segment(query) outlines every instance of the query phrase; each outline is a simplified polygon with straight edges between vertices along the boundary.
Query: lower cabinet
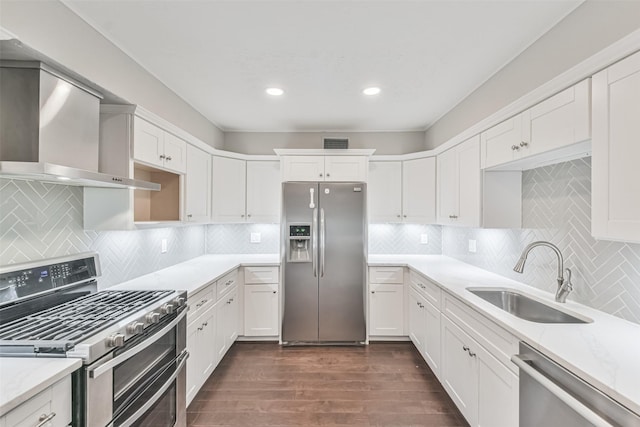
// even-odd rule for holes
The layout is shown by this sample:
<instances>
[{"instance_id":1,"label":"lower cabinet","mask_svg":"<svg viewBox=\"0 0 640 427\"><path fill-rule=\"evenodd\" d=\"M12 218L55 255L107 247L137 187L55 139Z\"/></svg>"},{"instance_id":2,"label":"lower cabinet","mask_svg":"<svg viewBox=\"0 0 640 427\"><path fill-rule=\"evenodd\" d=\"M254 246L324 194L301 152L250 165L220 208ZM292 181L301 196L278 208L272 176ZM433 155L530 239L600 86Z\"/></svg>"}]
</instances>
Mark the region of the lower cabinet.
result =
<instances>
[{"instance_id":1,"label":"lower cabinet","mask_svg":"<svg viewBox=\"0 0 640 427\"><path fill-rule=\"evenodd\" d=\"M404 286L401 284L370 284L370 335L375 336L399 336L406 335L404 331Z\"/></svg>"},{"instance_id":2,"label":"lower cabinet","mask_svg":"<svg viewBox=\"0 0 640 427\"><path fill-rule=\"evenodd\" d=\"M214 306L216 321L216 329L214 343L214 352L217 358L217 363L222 359L230 347L236 339L238 335L238 311L237 288L229 291L224 298L220 299Z\"/></svg>"},{"instance_id":3,"label":"lower cabinet","mask_svg":"<svg viewBox=\"0 0 640 427\"><path fill-rule=\"evenodd\" d=\"M246 284L244 288L244 335L256 337L263 336L278 336L278 283L275 284Z\"/></svg>"},{"instance_id":4,"label":"lower cabinet","mask_svg":"<svg viewBox=\"0 0 640 427\"><path fill-rule=\"evenodd\" d=\"M492 427L510 427L518 425L518 376L495 358L488 351L461 328L442 314L441 319L442 353L442 359L441 382L451 398L471 426Z\"/></svg>"},{"instance_id":5,"label":"lower cabinet","mask_svg":"<svg viewBox=\"0 0 640 427\"><path fill-rule=\"evenodd\" d=\"M31 427L35 426L58 427L62 427L70 425L72 418L71 377L67 376L34 396L10 411L0 419L0 427Z\"/></svg>"},{"instance_id":6,"label":"lower cabinet","mask_svg":"<svg viewBox=\"0 0 640 427\"><path fill-rule=\"evenodd\" d=\"M187 361L187 405L191 402L205 381L213 371L217 363L217 354L211 350L214 346L215 335L216 331L216 319L215 306L211 306L203 313L187 325L187 349L189 353L189 357Z\"/></svg>"}]
</instances>

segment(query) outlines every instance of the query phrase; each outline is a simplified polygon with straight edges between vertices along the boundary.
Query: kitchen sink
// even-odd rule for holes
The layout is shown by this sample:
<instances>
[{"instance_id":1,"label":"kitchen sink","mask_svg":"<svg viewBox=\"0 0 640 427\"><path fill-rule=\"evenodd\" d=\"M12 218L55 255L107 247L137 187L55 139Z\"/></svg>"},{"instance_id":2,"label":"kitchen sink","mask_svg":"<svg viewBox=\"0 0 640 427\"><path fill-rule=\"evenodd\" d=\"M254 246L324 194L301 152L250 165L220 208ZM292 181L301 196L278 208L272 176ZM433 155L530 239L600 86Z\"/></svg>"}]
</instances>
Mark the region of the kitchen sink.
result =
<instances>
[{"instance_id":1,"label":"kitchen sink","mask_svg":"<svg viewBox=\"0 0 640 427\"><path fill-rule=\"evenodd\" d=\"M591 323L593 320L586 318L580 318L564 312L516 291L504 288L467 288L468 291L501 309L519 318L530 321L540 323Z\"/></svg>"}]
</instances>

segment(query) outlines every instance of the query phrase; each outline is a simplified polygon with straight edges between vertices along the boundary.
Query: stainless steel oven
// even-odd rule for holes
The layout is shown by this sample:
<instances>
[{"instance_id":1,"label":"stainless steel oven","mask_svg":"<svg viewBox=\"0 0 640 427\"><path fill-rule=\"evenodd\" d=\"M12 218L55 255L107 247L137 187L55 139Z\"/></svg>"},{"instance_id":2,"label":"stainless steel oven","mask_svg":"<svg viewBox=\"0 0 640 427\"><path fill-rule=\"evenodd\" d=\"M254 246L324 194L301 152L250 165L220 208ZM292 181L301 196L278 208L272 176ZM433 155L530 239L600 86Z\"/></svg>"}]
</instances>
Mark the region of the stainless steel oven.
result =
<instances>
[{"instance_id":1,"label":"stainless steel oven","mask_svg":"<svg viewBox=\"0 0 640 427\"><path fill-rule=\"evenodd\" d=\"M110 355L87 366L81 371L86 385L84 416L84 426L111 426L186 427L186 385L185 366L188 355L186 348L186 310L182 310L150 328L114 351Z\"/></svg>"}]
</instances>

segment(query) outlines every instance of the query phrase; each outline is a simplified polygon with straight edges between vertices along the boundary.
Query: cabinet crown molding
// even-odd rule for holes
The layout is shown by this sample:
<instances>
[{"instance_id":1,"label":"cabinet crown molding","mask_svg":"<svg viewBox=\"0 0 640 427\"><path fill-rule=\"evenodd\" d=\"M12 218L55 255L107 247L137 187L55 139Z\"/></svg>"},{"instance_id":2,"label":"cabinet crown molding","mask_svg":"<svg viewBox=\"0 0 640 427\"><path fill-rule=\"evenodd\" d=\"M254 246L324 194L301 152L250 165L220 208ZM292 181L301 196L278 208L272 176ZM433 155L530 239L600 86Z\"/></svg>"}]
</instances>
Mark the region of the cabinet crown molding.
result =
<instances>
[{"instance_id":1,"label":"cabinet crown molding","mask_svg":"<svg viewBox=\"0 0 640 427\"><path fill-rule=\"evenodd\" d=\"M373 149L274 149L273 151L279 156L288 156L295 155L314 156L314 155L321 156L371 156L377 150Z\"/></svg>"}]
</instances>

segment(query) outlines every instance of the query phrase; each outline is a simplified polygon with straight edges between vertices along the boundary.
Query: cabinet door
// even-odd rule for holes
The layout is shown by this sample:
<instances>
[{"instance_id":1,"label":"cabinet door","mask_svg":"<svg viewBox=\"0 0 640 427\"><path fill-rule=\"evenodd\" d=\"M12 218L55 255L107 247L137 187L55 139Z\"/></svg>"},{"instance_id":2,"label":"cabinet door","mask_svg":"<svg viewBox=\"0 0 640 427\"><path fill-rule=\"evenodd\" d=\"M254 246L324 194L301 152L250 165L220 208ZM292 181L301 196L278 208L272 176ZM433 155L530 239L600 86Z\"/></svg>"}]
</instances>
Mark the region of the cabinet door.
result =
<instances>
[{"instance_id":1,"label":"cabinet door","mask_svg":"<svg viewBox=\"0 0 640 427\"><path fill-rule=\"evenodd\" d=\"M525 144L528 144L528 140L524 141L522 129L522 116L519 114L481 133L482 159L482 168L487 168L501 164L506 163L519 157L518 153Z\"/></svg>"},{"instance_id":2,"label":"cabinet door","mask_svg":"<svg viewBox=\"0 0 640 427\"><path fill-rule=\"evenodd\" d=\"M457 181L458 185L457 198L457 202L458 208L456 216L456 224L471 227L480 227L481 205L481 180L480 157L480 144L479 135L468 140L456 147L457 165Z\"/></svg>"},{"instance_id":3,"label":"cabinet door","mask_svg":"<svg viewBox=\"0 0 640 427\"><path fill-rule=\"evenodd\" d=\"M591 80L587 79L559 93L529 109L523 117L523 130L525 135L529 135L529 144L522 147L519 154L523 157L548 151L591 138L590 103L590 97Z\"/></svg>"},{"instance_id":4,"label":"cabinet door","mask_svg":"<svg viewBox=\"0 0 640 427\"><path fill-rule=\"evenodd\" d=\"M400 336L404 335L404 286L400 284L393 284L389 285L381 284L370 284L370 336Z\"/></svg>"},{"instance_id":5,"label":"cabinet door","mask_svg":"<svg viewBox=\"0 0 640 427\"><path fill-rule=\"evenodd\" d=\"M597 238L635 242L640 242L640 169L637 164L640 157L640 145L637 140L640 132L640 53L636 53L593 76L593 127L592 150L592 234Z\"/></svg>"},{"instance_id":6,"label":"cabinet door","mask_svg":"<svg viewBox=\"0 0 640 427\"><path fill-rule=\"evenodd\" d=\"M403 221L413 223L435 223L436 219L436 161L435 157L426 158L404 161L403 164L403 182L402 180L403 194L402 200L403 208Z\"/></svg>"},{"instance_id":7,"label":"cabinet door","mask_svg":"<svg viewBox=\"0 0 640 427\"><path fill-rule=\"evenodd\" d=\"M324 168L325 160L324 156L284 156L281 163L282 171L282 181L324 181Z\"/></svg>"},{"instance_id":8,"label":"cabinet door","mask_svg":"<svg viewBox=\"0 0 640 427\"><path fill-rule=\"evenodd\" d=\"M443 315L441 321L442 349L441 381L445 389L467 421L472 427L477 425L478 388L477 369L477 357L472 357L466 349L471 347L473 340L463 331Z\"/></svg>"},{"instance_id":9,"label":"cabinet door","mask_svg":"<svg viewBox=\"0 0 640 427\"><path fill-rule=\"evenodd\" d=\"M364 156L326 156L324 161L325 163L325 181L338 181L347 182L351 181L360 182L367 182L368 168L368 158Z\"/></svg>"},{"instance_id":10,"label":"cabinet door","mask_svg":"<svg viewBox=\"0 0 640 427\"><path fill-rule=\"evenodd\" d=\"M164 143L163 147L164 161L164 168L183 173L186 171L187 157L187 143L174 135L164 131Z\"/></svg>"},{"instance_id":11,"label":"cabinet door","mask_svg":"<svg viewBox=\"0 0 640 427\"><path fill-rule=\"evenodd\" d=\"M226 335L227 329L225 322L227 315L227 308L229 305L226 298L223 298L216 303L213 308L214 312L215 324L213 354L215 361L215 365L219 364L227 350L228 339Z\"/></svg>"},{"instance_id":12,"label":"cabinet door","mask_svg":"<svg viewBox=\"0 0 640 427\"><path fill-rule=\"evenodd\" d=\"M187 332L186 347L189 354L186 367L186 385L187 405L191 402L197 393L202 383L202 360L204 356L204 349L200 339L199 340L202 321L200 317L187 326Z\"/></svg>"},{"instance_id":13,"label":"cabinet door","mask_svg":"<svg viewBox=\"0 0 640 427\"><path fill-rule=\"evenodd\" d=\"M519 416L519 383L518 376L497 360L479 345L475 349L478 361L478 407L477 426L482 427L507 427L518 426Z\"/></svg>"},{"instance_id":14,"label":"cabinet door","mask_svg":"<svg viewBox=\"0 0 640 427\"><path fill-rule=\"evenodd\" d=\"M415 290L410 289L409 294L409 321L408 325L409 331L409 336L419 352L423 355L425 346L425 336L424 311L421 306L424 306L423 298L419 296Z\"/></svg>"},{"instance_id":15,"label":"cabinet door","mask_svg":"<svg viewBox=\"0 0 640 427\"><path fill-rule=\"evenodd\" d=\"M239 317L237 288L229 293L226 303L227 304L225 318L225 324L226 332L225 336L227 351L238 337L238 315Z\"/></svg>"},{"instance_id":16,"label":"cabinet door","mask_svg":"<svg viewBox=\"0 0 640 427\"><path fill-rule=\"evenodd\" d=\"M441 353L441 328L440 311L426 300L422 302L423 306L425 331L424 329L424 356L426 361L437 377L440 377L441 361L440 363Z\"/></svg>"},{"instance_id":17,"label":"cabinet door","mask_svg":"<svg viewBox=\"0 0 640 427\"><path fill-rule=\"evenodd\" d=\"M271 284L257 285L251 284L244 287L244 336L278 336L278 284Z\"/></svg>"},{"instance_id":18,"label":"cabinet door","mask_svg":"<svg viewBox=\"0 0 640 427\"><path fill-rule=\"evenodd\" d=\"M187 166L185 180L186 191L185 192L185 202L186 220L189 222L206 222L210 221L211 179L211 155L188 144L187 149Z\"/></svg>"},{"instance_id":19,"label":"cabinet door","mask_svg":"<svg viewBox=\"0 0 640 427\"><path fill-rule=\"evenodd\" d=\"M158 127L138 117L134 117L134 130L133 153L133 158L137 160L161 167L164 166L163 161L164 157L163 149L164 131Z\"/></svg>"},{"instance_id":20,"label":"cabinet door","mask_svg":"<svg viewBox=\"0 0 640 427\"><path fill-rule=\"evenodd\" d=\"M437 156L437 173L438 177L437 181L438 209L438 216L437 220L439 224L449 224L454 223L458 215L458 169L456 153L455 147L444 152Z\"/></svg>"},{"instance_id":21,"label":"cabinet door","mask_svg":"<svg viewBox=\"0 0 640 427\"><path fill-rule=\"evenodd\" d=\"M402 222L402 164L400 161L384 162L377 162L373 161L369 163L369 172L367 189L368 209L368 223Z\"/></svg>"},{"instance_id":22,"label":"cabinet door","mask_svg":"<svg viewBox=\"0 0 640 427\"><path fill-rule=\"evenodd\" d=\"M246 173L246 161L224 157L212 156L212 220L215 222L245 222L245 195Z\"/></svg>"},{"instance_id":23,"label":"cabinet door","mask_svg":"<svg viewBox=\"0 0 640 427\"><path fill-rule=\"evenodd\" d=\"M3 422L8 427L30 427L42 425L48 427L66 427L71 423L72 417L72 405L71 376L69 375L17 406L0 419L0 426ZM43 424L41 418L43 416L52 416L51 420Z\"/></svg>"},{"instance_id":24,"label":"cabinet door","mask_svg":"<svg viewBox=\"0 0 640 427\"><path fill-rule=\"evenodd\" d=\"M280 172L280 162L276 161L247 161L246 206L247 221L257 223L276 223L280 221L280 213L282 186Z\"/></svg>"}]
</instances>

